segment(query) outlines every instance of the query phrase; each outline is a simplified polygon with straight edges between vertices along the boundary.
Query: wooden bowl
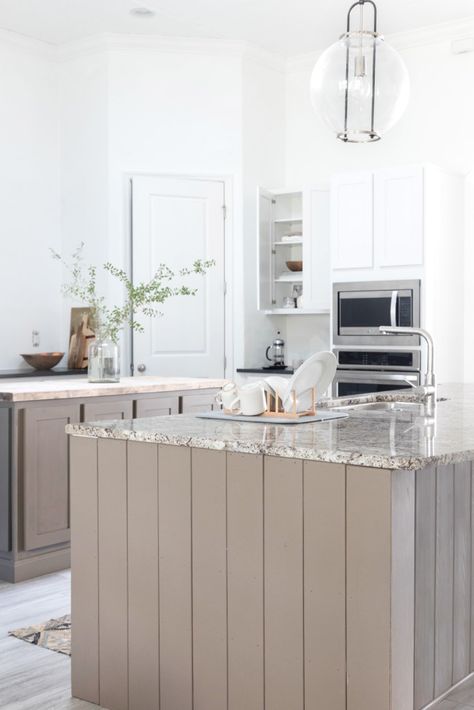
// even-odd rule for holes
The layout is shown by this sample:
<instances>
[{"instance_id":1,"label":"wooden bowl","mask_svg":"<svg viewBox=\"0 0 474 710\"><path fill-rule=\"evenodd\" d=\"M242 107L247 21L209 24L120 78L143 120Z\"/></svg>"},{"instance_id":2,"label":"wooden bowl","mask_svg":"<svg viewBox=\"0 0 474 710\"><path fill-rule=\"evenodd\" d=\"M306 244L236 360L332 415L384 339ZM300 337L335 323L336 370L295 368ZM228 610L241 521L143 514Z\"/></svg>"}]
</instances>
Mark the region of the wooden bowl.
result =
<instances>
[{"instance_id":1,"label":"wooden bowl","mask_svg":"<svg viewBox=\"0 0 474 710\"><path fill-rule=\"evenodd\" d=\"M303 261L301 260L294 260L292 261L286 261L286 265L289 270L293 272L301 272L303 269Z\"/></svg>"},{"instance_id":2,"label":"wooden bowl","mask_svg":"<svg viewBox=\"0 0 474 710\"><path fill-rule=\"evenodd\" d=\"M20 354L26 363L35 369L43 371L51 369L60 362L64 355L64 352L45 352L41 353Z\"/></svg>"}]
</instances>

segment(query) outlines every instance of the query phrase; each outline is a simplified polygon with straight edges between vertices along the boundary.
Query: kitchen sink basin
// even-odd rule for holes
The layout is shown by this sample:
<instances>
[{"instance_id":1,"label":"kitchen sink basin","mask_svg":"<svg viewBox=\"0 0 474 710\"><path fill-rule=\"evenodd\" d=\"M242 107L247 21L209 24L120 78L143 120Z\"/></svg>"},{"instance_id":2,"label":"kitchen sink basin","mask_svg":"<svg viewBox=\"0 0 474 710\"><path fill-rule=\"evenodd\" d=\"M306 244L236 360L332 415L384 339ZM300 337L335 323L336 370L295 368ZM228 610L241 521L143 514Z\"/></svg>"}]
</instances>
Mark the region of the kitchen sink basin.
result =
<instances>
[{"instance_id":1,"label":"kitchen sink basin","mask_svg":"<svg viewBox=\"0 0 474 710\"><path fill-rule=\"evenodd\" d=\"M354 404L336 407L338 409L348 411L365 411L398 412L398 411L405 412L419 412L423 407L422 403L415 402L399 401L385 402L377 402Z\"/></svg>"}]
</instances>

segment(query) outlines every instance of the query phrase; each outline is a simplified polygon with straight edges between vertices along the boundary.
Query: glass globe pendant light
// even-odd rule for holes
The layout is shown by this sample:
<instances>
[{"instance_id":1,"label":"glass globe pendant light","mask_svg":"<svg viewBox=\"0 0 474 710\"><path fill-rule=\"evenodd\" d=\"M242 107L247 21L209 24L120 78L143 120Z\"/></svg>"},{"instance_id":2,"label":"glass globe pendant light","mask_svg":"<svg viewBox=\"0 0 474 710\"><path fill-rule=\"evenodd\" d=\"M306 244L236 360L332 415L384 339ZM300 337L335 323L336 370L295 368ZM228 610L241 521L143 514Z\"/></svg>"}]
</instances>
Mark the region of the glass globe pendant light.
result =
<instances>
[{"instance_id":1,"label":"glass globe pendant light","mask_svg":"<svg viewBox=\"0 0 474 710\"><path fill-rule=\"evenodd\" d=\"M391 47L377 31L377 9L373 0L358 0L348 10L346 31L339 40L323 52L316 63L311 78L311 100L314 108L341 141L358 143L377 141L400 119L407 105L409 96L409 78L407 69L399 54ZM364 28L364 5L371 5L373 12L373 27L369 30ZM359 7L359 29L351 30L351 14Z\"/></svg>"}]
</instances>

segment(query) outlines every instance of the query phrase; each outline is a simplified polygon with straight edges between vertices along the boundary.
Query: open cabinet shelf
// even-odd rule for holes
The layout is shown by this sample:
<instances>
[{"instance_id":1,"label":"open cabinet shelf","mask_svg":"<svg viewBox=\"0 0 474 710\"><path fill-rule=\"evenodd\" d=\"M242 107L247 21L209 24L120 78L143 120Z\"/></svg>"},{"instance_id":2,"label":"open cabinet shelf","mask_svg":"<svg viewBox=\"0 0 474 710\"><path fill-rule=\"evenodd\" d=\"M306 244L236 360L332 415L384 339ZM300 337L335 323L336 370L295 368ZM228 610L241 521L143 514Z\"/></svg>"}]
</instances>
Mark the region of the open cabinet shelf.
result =
<instances>
[{"instance_id":1,"label":"open cabinet shelf","mask_svg":"<svg viewBox=\"0 0 474 710\"><path fill-rule=\"evenodd\" d=\"M294 308L276 308L274 309L265 311L265 315L283 315L287 316L306 315L327 315L330 313L330 309L316 309Z\"/></svg>"},{"instance_id":2,"label":"open cabinet shelf","mask_svg":"<svg viewBox=\"0 0 474 710\"><path fill-rule=\"evenodd\" d=\"M268 315L328 314L330 306L330 265L329 261L330 229L329 211L330 207L329 185L325 184L299 190L286 190L270 191L259 187L258 194L258 309ZM301 295L302 290L304 307L297 309L284 307L285 300ZM288 271L286 263L290 261L302 261L303 271L296 272ZM285 236L292 236L294 241L284 241Z\"/></svg>"}]
</instances>

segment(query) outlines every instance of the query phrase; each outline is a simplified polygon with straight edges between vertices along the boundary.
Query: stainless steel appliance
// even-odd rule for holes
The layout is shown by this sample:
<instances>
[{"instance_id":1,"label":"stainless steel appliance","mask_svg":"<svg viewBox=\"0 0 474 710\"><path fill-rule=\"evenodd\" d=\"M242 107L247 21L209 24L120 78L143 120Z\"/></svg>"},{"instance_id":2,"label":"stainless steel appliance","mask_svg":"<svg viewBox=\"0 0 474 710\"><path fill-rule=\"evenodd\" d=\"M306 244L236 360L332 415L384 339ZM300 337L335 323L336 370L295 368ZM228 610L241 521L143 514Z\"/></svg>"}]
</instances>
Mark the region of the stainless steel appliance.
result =
<instances>
[{"instance_id":1,"label":"stainless steel appliance","mask_svg":"<svg viewBox=\"0 0 474 710\"><path fill-rule=\"evenodd\" d=\"M420 385L420 377L421 355L420 350L414 349L387 350L381 349L362 350L353 348L336 348L334 352L339 363L333 385L333 396L349 396L386 391L410 388Z\"/></svg>"},{"instance_id":2,"label":"stainless steel appliance","mask_svg":"<svg viewBox=\"0 0 474 710\"><path fill-rule=\"evenodd\" d=\"M266 359L272 363L272 365L267 367L276 368L285 368L285 355L284 348L285 344L284 340L280 336L280 331L278 331L277 336L271 345L267 347L266 352ZM269 354L270 351L272 351L270 355Z\"/></svg>"},{"instance_id":3,"label":"stainless steel appliance","mask_svg":"<svg viewBox=\"0 0 474 710\"><path fill-rule=\"evenodd\" d=\"M338 369L333 382L333 396L338 397L348 397L370 393L383 392L393 390L409 389L420 385L420 372L398 372L388 371Z\"/></svg>"},{"instance_id":4,"label":"stainless steel appliance","mask_svg":"<svg viewBox=\"0 0 474 710\"><path fill-rule=\"evenodd\" d=\"M421 282L417 280L400 280L396 281L335 283L333 287L333 343L337 345L378 346L393 346L393 339L379 331L381 325L389 325L395 327L420 328L420 302ZM419 336L407 334L396 339L398 344L415 346L419 344Z\"/></svg>"}]
</instances>

